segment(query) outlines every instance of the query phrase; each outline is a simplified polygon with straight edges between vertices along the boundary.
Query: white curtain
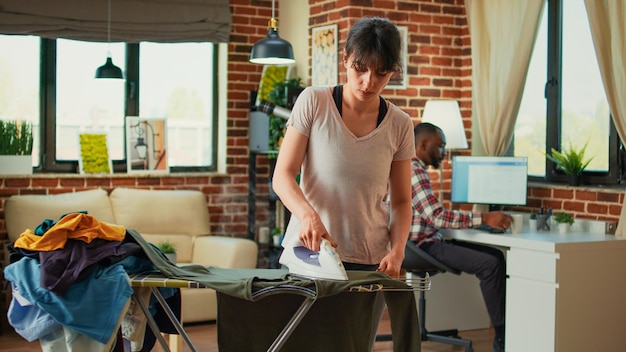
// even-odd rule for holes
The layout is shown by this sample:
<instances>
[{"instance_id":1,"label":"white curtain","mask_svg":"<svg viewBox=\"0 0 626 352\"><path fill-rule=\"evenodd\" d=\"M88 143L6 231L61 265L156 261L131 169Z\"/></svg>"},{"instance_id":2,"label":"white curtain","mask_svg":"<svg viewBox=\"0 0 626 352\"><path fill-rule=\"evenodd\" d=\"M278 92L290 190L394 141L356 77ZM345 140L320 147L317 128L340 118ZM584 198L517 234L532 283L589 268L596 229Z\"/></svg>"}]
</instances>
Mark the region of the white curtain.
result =
<instances>
[{"instance_id":1,"label":"white curtain","mask_svg":"<svg viewBox=\"0 0 626 352\"><path fill-rule=\"evenodd\" d=\"M111 0L111 42L137 42L142 41L165 42L228 42L231 29L231 14L228 0ZM91 41L108 41L108 0L0 0L0 34L30 34L48 38L61 38Z\"/></svg>"},{"instance_id":2,"label":"white curtain","mask_svg":"<svg viewBox=\"0 0 626 352\"><path fill-rule=\"evenodd\" d=\"M598 61L605 91L609 104L614 124L622 141L626 141L626 99L626 71L626 23L626 2L622 0L585 0L591 30L596 54ZM626 206L622 205L622 210L616 231L616 235L624 237L626 233Z\"/></svg>"},{"instance_id":3,"label":"white curtain","mask_svg":"<svg viewBox=\"0 0 626 352\"><path fill-rule=\"evenodd\" d=\"M477 123L480 141L485 155L504 155L510 143L521 101L530 59L534 45L545 0L525 0L521 1L501 0L465 0L468 20L471 44L472 72L472 105L473 123Z\"/></svg>"}]
</instances>

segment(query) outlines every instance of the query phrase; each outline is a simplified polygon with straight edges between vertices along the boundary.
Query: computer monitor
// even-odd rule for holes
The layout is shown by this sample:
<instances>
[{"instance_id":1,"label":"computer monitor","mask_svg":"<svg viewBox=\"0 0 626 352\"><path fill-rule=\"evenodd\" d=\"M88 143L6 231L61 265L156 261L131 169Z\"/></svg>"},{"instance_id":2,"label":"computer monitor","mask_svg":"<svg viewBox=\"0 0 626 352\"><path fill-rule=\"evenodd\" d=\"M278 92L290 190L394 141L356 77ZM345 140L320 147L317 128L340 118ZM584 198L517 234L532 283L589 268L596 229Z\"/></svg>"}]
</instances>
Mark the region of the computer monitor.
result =
<instances>
[{"instance_id":1,"label":"computer monitor","mask_svg":"<svg viewBox=\"0 0 626 352\"><path fill-rule=\"evenodd\" d=\"M526 205L527 199L527 157L481 156L453 156L452 167L451 202L459 203L487 204L491 206L514 205Z\"/></svg>"}]
</instances>

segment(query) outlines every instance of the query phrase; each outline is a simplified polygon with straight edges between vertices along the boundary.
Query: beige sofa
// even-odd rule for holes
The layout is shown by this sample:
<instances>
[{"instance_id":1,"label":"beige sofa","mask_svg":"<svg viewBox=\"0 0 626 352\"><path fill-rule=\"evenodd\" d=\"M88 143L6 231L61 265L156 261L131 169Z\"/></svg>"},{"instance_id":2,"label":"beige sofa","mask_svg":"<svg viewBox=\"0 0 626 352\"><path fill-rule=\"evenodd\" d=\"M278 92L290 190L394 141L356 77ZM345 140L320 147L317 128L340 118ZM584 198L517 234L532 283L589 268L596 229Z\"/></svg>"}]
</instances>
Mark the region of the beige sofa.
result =
<instances>
[{"instance_id":1,"label":"beige sofa","mask_svg":"<svg viewBox=\"0 0 626 352\"><path fill-rule=\"evenodd\" d=\"M100 221L118 224L138 231L150 242L156 244L167 239L175 244L177 251L177 264L191 263L224 268L256 268L258 250L256 242L247 239L210 235L210 222L206 196L199 191L181 190L153 190L122 188L116 188L109 195L104 189L99 189L54 195L20 195L9 198L5 205L5 218L9 240L13 241L27 228L33 229L46 219L57 220L61 215L72 212L85 210ZM183 289L181 293L182 297L182 322L194 322L216 320L217 312L216 291L209 289Z\"/></svg>"}]
</instances>

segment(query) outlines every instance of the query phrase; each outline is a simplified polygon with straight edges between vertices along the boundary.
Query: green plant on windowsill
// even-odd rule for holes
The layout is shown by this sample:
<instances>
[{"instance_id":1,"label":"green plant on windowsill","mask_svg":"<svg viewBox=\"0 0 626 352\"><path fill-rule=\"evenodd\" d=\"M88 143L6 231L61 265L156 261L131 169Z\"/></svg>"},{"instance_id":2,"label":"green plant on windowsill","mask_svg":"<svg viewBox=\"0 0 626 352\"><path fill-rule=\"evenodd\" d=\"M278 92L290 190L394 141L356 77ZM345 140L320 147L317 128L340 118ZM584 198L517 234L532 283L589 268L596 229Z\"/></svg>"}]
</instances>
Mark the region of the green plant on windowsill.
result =
<instances>
[{"instance_id":1,"label":"green plant on windowsill","mask_svg":"<svg viewBox=\"0 0 626 352\"><path fill-rule=\"evenodd\" d=\"M592 158L585 159L585 153L588 143L587 141L581 149L577 150L572 147L571 142L568 149L565 149L562 153L552 148L550 154L545 154L548 159L556 164L557 169L562 170L565 174L569 176L569 184L573 186L579 186L583 171L588 166L592 159Z\"/></svg>"},{"instance_id":2,"label":"green plant on windowsill","mask_svg":"<svg viewBox=\"0 0 626 352\"><path fill-rule=\"evenodd\" d=\"M0 155L32 155L33 137L32 124L29 122L13 120L0 120Z\"/></svg>"},{"instance_id":3,"label":"green plant on windowsill","mask_svg":"<svg viewBox=\"0 0 626 352\"><path fill-rule=\"evenodd\" d=\"M574 219L573 215L570 214L565 212L556 212L553 216L554 221L560 224L565 223L571 225L574 223Z\"/></svg>"},{"instance_id":4,"label":"green plant on windowsill","mask_svg":"<svg viewBox=\"0 0 626 352\"><path fill-rule=\"evenodd\" d=\"M588 143L587 143L579 150L574 149L570 142L570 146L562 152L560 152L552 148L550 154L546 154L546 157L551 161L555 163L558 169L562 170L566 175L581 175L584 170L589 164L591 162L592 158L585 159L585 154Z\"/></svg>"}]
</instances>

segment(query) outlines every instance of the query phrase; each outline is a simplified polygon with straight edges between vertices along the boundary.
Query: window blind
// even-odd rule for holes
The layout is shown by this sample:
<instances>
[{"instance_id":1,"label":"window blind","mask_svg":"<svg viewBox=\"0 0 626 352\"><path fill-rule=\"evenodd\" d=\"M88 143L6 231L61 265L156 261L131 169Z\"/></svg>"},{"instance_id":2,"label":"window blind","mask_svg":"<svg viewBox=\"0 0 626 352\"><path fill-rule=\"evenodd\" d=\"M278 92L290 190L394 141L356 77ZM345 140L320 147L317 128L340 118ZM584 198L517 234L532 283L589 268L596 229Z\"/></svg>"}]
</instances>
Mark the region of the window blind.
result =
<instances>
[{"instance_id":1,"label":"window blind","mask_svg":"<svg viewBox=\"0 0 626 352\"><path fill-rule=\"evenodd\" d=\"M231 28L231 15L228 0L111 0L111 42L126 42L130 43L143 41L162 42L228 42ZM108 0L67 0L61 1L39 0L0 0L0 33L7 34L36 35L47 38L59 38L107 42L108 8Z\"/></svg>"}]
</instances>

